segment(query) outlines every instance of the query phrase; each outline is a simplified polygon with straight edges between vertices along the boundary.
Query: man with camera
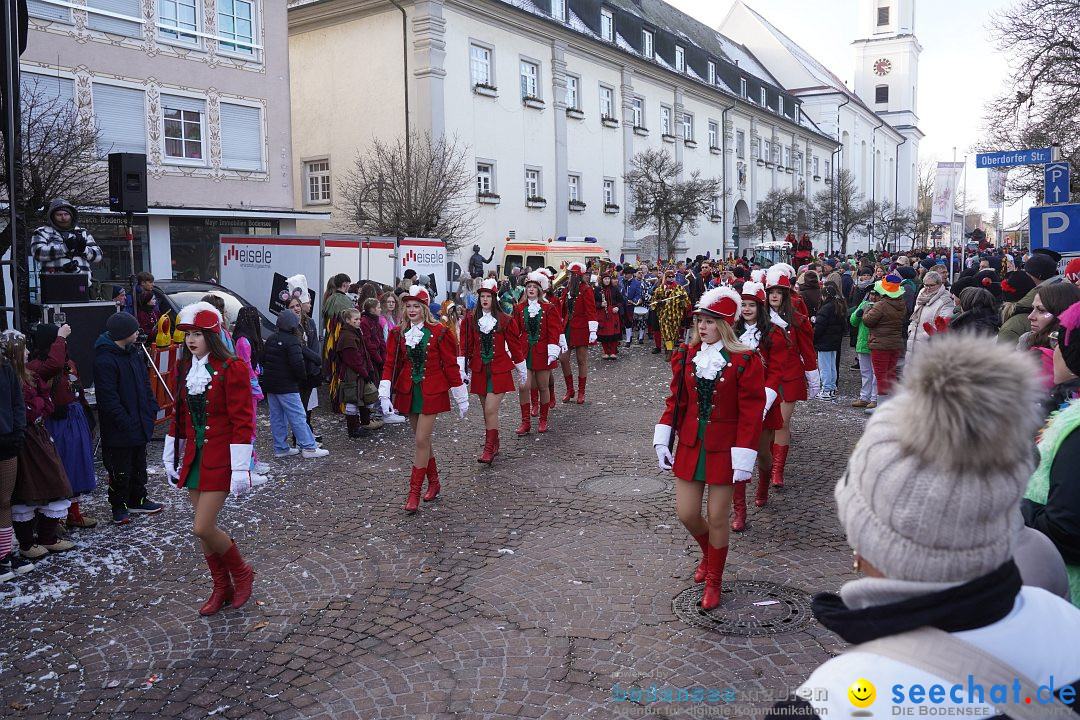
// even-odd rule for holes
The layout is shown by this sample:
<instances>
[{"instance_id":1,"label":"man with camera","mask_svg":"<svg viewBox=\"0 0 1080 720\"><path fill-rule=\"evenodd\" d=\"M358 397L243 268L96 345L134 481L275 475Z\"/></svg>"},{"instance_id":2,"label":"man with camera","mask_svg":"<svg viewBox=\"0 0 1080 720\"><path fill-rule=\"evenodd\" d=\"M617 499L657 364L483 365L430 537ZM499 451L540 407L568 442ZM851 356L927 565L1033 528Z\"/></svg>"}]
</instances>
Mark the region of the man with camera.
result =
<instances>
[{"instance_id":1,"label":"man with camera","mask_svg":"<svg viewBox=\"0 0 1080 720\"><path fill-rule=\"evenodd\" d=\"M35 260L39 262L42 272L85 273L89 277L91 273L91 263L99 263L102 259L102 252L91 234L78 225L78 211L64 199L58 198L49 203L47 223L36 229L31 242L30 251Z\"/></svg>"}]
</instances>

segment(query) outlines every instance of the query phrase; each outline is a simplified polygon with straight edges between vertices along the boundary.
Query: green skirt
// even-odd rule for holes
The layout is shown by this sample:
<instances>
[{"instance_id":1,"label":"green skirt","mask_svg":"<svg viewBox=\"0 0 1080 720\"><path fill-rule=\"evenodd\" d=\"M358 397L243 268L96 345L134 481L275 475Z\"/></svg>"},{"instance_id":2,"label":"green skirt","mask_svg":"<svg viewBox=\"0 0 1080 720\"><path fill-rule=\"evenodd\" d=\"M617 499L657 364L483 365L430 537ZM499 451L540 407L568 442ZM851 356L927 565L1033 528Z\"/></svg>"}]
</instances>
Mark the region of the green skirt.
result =
<instances>
[{"instance_id":1,"label":"green skirt","mask_svg":"<svg viewBox=\"0 0 1080 720\"><path fill-rule=\"evenodd\" d=\"M184 485L185 489L198 490L201 462L201 447L197 446L191 469Z\"/></svg>"},{"instance_id":2,"label":"green skirt","mask_svg":"<svg viewBox=\"0 0 1080 720\"><path fill-rule=\"evenodd\" d=\"M423 399L422 390L419 384L414 384L412 391L412 395L410 409L410 414L422 414L423 410Z\"/></svg>"},{"instance_id":3,"label":"green skirt","mask_svg":"<svg viewBox=\"0 0 1080 720\"><path fill-rule=\"evenodd\" d=\"M706 425L706 420L699 420L698 441L699 448L698 459L693 477L695 481L706 482L706 453L704 447L704 440Z\"/></svg>"}]
</instances>

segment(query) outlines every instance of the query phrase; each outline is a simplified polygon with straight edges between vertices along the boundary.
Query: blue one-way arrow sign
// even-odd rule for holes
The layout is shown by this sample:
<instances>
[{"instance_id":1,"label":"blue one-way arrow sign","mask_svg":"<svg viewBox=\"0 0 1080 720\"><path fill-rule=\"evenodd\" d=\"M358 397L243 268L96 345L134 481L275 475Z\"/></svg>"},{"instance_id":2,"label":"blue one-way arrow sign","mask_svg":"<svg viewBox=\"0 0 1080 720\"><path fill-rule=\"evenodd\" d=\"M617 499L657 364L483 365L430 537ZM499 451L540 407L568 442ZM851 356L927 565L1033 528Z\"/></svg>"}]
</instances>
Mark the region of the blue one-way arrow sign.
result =
<instances>
[{"instance_id":1,"label":"blue one-way arrow sign","mask_svg":"<svg viewBox=\"0 0 1080 720\"><path fill-rule=\"evenodd\" d=\"M1070 199L1070 167L1067 161L1046 164L1044 173L1045 183L1045 191L1044 195L1046 204L1053 205L1068 203Z\"/></svg>"}]
</instances>

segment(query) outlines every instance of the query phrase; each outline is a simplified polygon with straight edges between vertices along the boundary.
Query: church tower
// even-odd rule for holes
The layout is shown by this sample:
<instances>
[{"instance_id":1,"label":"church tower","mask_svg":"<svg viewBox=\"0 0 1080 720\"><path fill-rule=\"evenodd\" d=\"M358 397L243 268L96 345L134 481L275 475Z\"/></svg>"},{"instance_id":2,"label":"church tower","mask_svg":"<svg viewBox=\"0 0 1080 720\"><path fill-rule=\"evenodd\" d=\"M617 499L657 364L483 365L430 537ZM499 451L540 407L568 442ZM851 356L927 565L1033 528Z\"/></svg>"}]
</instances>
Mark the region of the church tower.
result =
<instances>
[{"instance_id":1,"label":"church tower","mask_svg":"<svg viewBox=\"0 0 1080 720\"><path fill-rule=\"evenodd\" d=\"M924 136L917 126L918 59L922 49L914 33L915 15L915 0L860 0L860 38L853 43L855 54L854 91L863 102L887 123L907 138L907 142L899 148L898 177L898 201L901 206L914 207L916 200L916 183L919 140Z\"/></svg>"}]
</instances>

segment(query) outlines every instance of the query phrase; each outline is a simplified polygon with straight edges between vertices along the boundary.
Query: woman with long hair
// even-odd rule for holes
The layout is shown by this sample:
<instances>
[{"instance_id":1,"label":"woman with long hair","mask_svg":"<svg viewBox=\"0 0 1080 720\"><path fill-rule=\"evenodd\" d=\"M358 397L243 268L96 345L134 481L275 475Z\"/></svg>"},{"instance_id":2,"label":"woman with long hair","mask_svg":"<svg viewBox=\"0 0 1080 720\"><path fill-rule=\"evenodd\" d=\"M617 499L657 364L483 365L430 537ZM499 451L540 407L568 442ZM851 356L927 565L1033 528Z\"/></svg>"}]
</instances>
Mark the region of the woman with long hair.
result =
<instances>
[{"instance_id":1,"label":"woman with long hair","mask_svg":"<svg viewBox=\"0 0 1080 720\"><path fill-rule=\"evenodd\" d=\"M251 596L254 572L241 555L235 541L217 525L218 516L230 492L240 493L252 487L250 469L254 420L251 385L247 366L226 349L221 339L222 316L211 304L199 302L185 307L178 313L177 328L186 332L183 353L177 368L176 411L164 443L163 462L167 476L176 488L187 490L194 512L193 534L198 537L213 580L213 592L199 611L202 615L215 615L230 599L234 608L240 608Z\"/></svg>"},{"instance_id":2,"label":"woman with long hair","mask_svg":"<svg viewBox=\"0 0 1080 720\"><path fill-rule=\"evenodd\" d=\"M813 347L813 329L807 315L797 309L795 304L797 296L792 292L791 279L784 267L773 266L767 271L765 285L769 307L786 323L790 351L782 373L782 391L780 395L780 409L783 420L782 427L776 430L772 447L772 487L784 487L784 470L791 440L790 425L796 402L807 400L811 391L815 394L820 390L820 385L816 354ZM800 298L798 303L805 307Z\"/></svg>"},{"instance_id":3,"label":"woman with long hair","mask_svg":"<svg viewBox=\"0 0 1080 720\"><path fill-rule=\"evenodd\" d=\"M597 337L603 346L603 359L613 359L617 357L621 334L623 297L612 273L605 273L600 279L600 284L597 289L598 317L599 315Z\"/></svg>"},{"instance_id":4,"label":"woman with long hair","mask_svg":"<svg viewBox=\"0 0 1080 720\"><path fill-rule=\"evenodd\" d=\"M528 434L531 429L531 416L539 416L538 432L547 433L549 412L553 404L553 388L551 384L551 370L558 362L561 351L559 343L561 320L555 305L545 300L545 293L550 284L546 273L535 271L526 276L524 301L514 308L514 316L518 326L521 330L525 352L525 362L528 369L528 381L519 387L519 402L521 410L522 423L516 431L518 435Z\"/></svg>"},{"instance_id":5,"label":"woman with long hair","mask_svg":"<svg viewBox=\"0 0 1080 720\"><path fill-rule=\"evenodd\" d=\"M768 308L764 287L760 282L747 281L741 291L741 312L733 328L741 344L757 351L765 370L765 412L757 455L758 481L754 503L758 508L767 504L771 470L771 447L775 432L784 426L780 403L776 402L783 390L783 372L789 361L789 342L786 333L787 323L774 311ZM730 528L736 532L744 531L746 520L746 484L740 483L735 486L733 499L734 517Z\"/></svg>"},{"instance_id":6,"label":"woman with long hair","mask_svg":"<svg viewBox=\"0 0 1080 720\"><path fill-rule=\"evenodd\" d=\"M704 293L698 303L691 343L681 343L671 359L673 376L663 414L654 431L653 443L661 470L672 470L676 477L676 511L680 521L699 544L704 555L694 575L695 582L706 581L701 608L708 611L721 604L722 576L728 552L729 529L728 522L735 484L750 481L756 459L766 400L764 368L758 355L736 338L732 325L741 307L741 296L730 288L722 287ZM706 484L709 488L706 518L700 514ZM673 457L671 450L673 432L678 434L678 445Z\"/></svg>"},{"instance_id":7,"label":"woman with long hair","mask_svg":"<svg viewBox=\"0 0 1080 720\"><path fill-rule=\"evenodd\" d=\"M257 417L258 402L266 398L258 381L261 370L260 361L264 346L262 335L262 317L258 309L253 306L244 306L238 311L233 331L237 357L247 365L252 394L253 417ZM268 463L259 462L255 449L255 441L256 437L253 425L252 444L252 469L255 473L264 474L270 470Z\"/></svg>"},{"instance_id":8,"label":"woman with long hair","mask_svg":"<svg viewBox=\"0 0 1080 720\"><path fill-rule=\"evenodd\" d=\"M471 392L479 396L485 423L485 444L477 462L491 464L499 449L499 410L503 394L514 390L513 370L517 372L520 388L527 388L528 374L520 328L512 316L503 312L497 298L497 282L493 279L481 281L477 289L477 305L474 313L466 312L460 324L457 362L461 373L468 384Z\"/></svg>"},{"instance_id":9,"label":"woman with long hair","mask_svg":"<svg viewBox=\"0 0 1080 720\"><path fill-rule=\"evenodd\" d=\"M402 297L405 307L406 322L391 333L387 346L387 357L379 387L379 395L383 414L388 415L395 409L407 416L415 434L414 455L405 510L411 514L418 509L425 476L428 480L428 488L424 496L425 501L435 500L441 488L436 461L432 448L432 434L437 414L450 411L450 395L452 395L462 418L468 410L468 392L463 382L457 361L457 344L451 331L432 317L430 310L430 295L426 288L414 285Z\"/></svg>"},{"instance_id":10,"label":"woman with long hair","mask_svg":"<svg viewBox=\"0 0 1080 720\"><path fill-rule=\"evenodd\" d=\"M560 314L564 322L564 334L568 348L560 360L567 389L562 401L567 403L574 399L573 375L570 360L571 353L576 356L579 374L576 404L584 404L588 369L588 346L596 341L598 325L594 293L583 277L586 270L584 263L572 261L568 268L570 278L566 288L562 290L560 301Z\"/></svg>"},{"instance_id":11,"label":"woman with long hair","mask_svg":"<svg viewBox=\"0 0 1080 720\"><path fill-rule=\"evenodd\" d=\"M380 325L383 330L383 335L384 341L388 340L390 332L402 323L402 308L397 295L390 291L383 293L380 299L382 310L380 317Z\"/></svg>"}]
</instances>

